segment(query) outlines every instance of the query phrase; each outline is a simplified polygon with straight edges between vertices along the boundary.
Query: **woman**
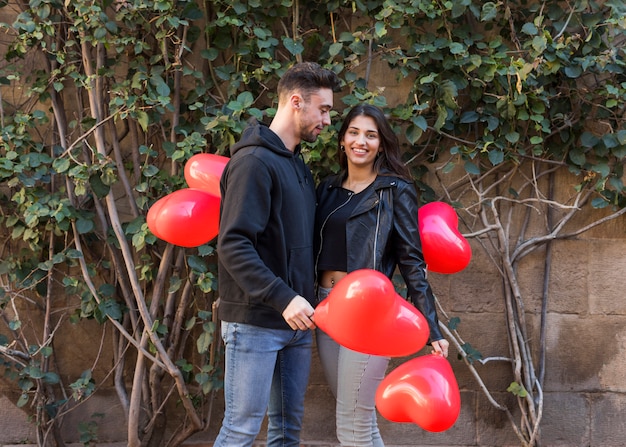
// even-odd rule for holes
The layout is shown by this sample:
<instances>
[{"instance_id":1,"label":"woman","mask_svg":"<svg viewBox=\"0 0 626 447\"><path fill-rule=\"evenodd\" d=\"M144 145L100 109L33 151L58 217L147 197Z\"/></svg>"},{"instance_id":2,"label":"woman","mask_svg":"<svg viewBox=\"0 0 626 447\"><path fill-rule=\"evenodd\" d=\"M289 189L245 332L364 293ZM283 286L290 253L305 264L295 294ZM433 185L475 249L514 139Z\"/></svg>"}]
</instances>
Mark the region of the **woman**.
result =
<instances>
[{"instance_id":1,"label":"woman","mask_svg":"<svg viewBox=\"0 0 626 447\"><path fill-rule=\"evenodd\" d=\"M419 309L428 321L430 332L429 341L435 352L447 357L449 344L440 333L433 294L427 279L419 237L417 217L418 202L416 190L409 171L401 161L398 139L381 110L373 105L363 104L355 107L348 113L338 135L341 172L322 181L317 190L318 203L316 217L318 302L325 298L336 283L348 273L355 270L368 268L380 271L390 278L398 266L407 286L409 300ZM376 419L375 400L376 389L384 377L390 358L359 353L339 345L318 328L316 332L318 349L323 370L336 400L337 437L342 446L383 446Z\"/></svg>"}]
</instances>

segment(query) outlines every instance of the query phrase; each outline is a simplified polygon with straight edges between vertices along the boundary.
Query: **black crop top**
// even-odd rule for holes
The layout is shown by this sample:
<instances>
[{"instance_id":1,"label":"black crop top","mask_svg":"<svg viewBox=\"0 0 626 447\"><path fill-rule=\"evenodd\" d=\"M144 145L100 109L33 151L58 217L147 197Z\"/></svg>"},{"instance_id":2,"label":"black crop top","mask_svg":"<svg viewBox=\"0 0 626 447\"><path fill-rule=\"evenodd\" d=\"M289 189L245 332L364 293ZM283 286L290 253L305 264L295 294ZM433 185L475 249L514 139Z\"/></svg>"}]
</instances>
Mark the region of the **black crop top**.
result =
<instances>
[{"instance_id":1,"label":"black crop top","mask_svg":"<svg viewBox=\"0 0 626 447\"><path fill-rule=\"evenodd\" d=\"M324 217L323 231L321 235L321 244L317 267L317 271L347 271L346 223L359 200L359 196L363 192L356 194L344 188L338 188L338 194L335 195L335 202L332 207L335 211L328 216Z\"/></svg>"}]
</instances>

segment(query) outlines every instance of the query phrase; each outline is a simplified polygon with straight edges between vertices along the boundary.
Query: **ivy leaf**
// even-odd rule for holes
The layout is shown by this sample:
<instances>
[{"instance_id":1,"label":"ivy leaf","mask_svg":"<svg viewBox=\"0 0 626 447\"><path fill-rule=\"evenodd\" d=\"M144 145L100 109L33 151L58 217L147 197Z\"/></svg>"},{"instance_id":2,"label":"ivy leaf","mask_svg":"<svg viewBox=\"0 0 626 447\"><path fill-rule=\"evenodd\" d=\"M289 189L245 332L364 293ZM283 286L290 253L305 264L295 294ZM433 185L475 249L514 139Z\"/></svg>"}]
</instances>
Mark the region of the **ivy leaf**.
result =
<instances>
[{"instance_id":1,"label":"ivy leaf","mask_svg":"<svg viewBox=\"0 0 626 447\"><path fill-rule=\"evenodd\" d=\"M329 53L331 57L333 57L337 55L342 50L343 46L344 45L340 42L335 42L329 46Z\"/></svg>"},{"instance_id":2,"label":"ivy leaf","mask_svg":"<svg viewBox=\"0 0 626 447\"><path fill-rule=\"evenodd\" d=\"M174 276L170 278L170 284L168 289L168 293L173 293L179 290L183 283L181 278L177 276Z\"/></svg>"},{"instance_id":3,"label":"ivy leaf","mask_svg":"<svg viewBox=\"0 0 626 447\"><path fill-rule=\"evenodd\" d=\"M98 27L94 32L94 37L98 40L103 40L107 35L107 29L104 27Z\"/></svg>"},{"instance_id":4,"label":"ivy leaf","mask_svg":"<svg viewBox=\"0 0 626 447\"><path fill-rule=\"evenodd\" d=\"M209 61L215 61L220 54L219 51L215 48L209 48L207 49L203 49L200 53L201 57L208 60Z\"/></svg>"},{"instance_id":5,"label":"ivy leaf","mask_svg":"<svg viewBox=\"0 0 626 447\"><path fill-rule=\"evenodd\" d=\"M437 119L434 125L434 129L438 131L442 128L446 121L448 112L446 108L442 105L437 106Z\"/></svg>"},{"instance_id":6,"label":"ivy leaf","mask_svg":"<svg viewBox=\"0 0 626 447\"><path fill-rule=\"evenodd\" d=\"M140 216L130 221L123 232L128 235L134 234L142 230L142 228L145 222L145 218L144 216Z\"/></svg>"},{"instance_id":7,"label":"ivy leaf","mask_svg":"<svg viewBox=\"0 0 626 447\"><path fill-rule=\"evenodd\" d=\"M120 305L115 300L111 299L106 299L101 302L98 306L99 311L104 315L110 317L111 319L119 321L122 317L122 313Z\"/></svg>"},{"instance_id":8,"label":"ivy leaf","mask_svg":"<svg viewBox=\"0 0 626 447\"><path fill-rule=\"evenodd\" d=\"M486 123L487 121L487 126L488 130L492 132L497 129L500 123L500 121L498 117L494 116L490 116L485 119Z\"/></svg>"},{"instance_id":9,"label":"ivy leaf","mask_svg":"<svg viewBox=\"0 0 626 447\"><path fill-rule=\"evenodd\" d=\"M240 93L237 97L237 102L239 102L243 107L245 109L249 108L254 102L254 97L251 92L247 91Z\"/></svg>"},{"instance_id":10,"label":"ivy leaf","mask_svg":"<svg viewBox=\"0 0 626 447\"><path fill-rule=\"evenodd\" d=\"M480 20L483 22L490 21L496 18L498 10L498 8L496 4L492 2L485 2L482 7L481 15Z\"/></svg>"},{"instance_id":11,"label":"ivy leaf","mask_svg":"<svg viewBox=\"0 0 626 447\"><path fill-rule=\"evenodd\" d=\"M597 145L599 141L600 141L598 137L589 132L583 132L583 133L580 138L580 141L581 145L587 148L591 148Z\"/></svg>"},{"instance_id":12,"label":"ivy leaf","mask_svg":"<svg viewBox=\"0 0 626 447\"><path fill-rule=\"evenodd\" d=\"M409 125L407 128L406 133L406 137L408 141L412 144L416 144L416 142L420 139L423 134L423 131L418 126L414 125Z\"/></svg>"},{"instance_id":13,"label":"ivy leaf","mask_svg":"<svg viewBox=\"0 0 626 447\"><path fill-rule=\"evenodd\" d=\"M294 56L299 55L304 51L304 47L301 42L295 40L289 37L284 37L283 40L283 44L288 51Z\"/></svg>"},{"instance_id":14,"label":"ivy leaf","mask_svg":"<svg viewBox=\"0 0 626 447\"><path fill-rule=\"evenodd\" d=\"M187 262L189 267L195 272L200 273L205 273L209 270L208 269L206 264L200 257L191 255L187 258Z\"/></svg>"},{"instance_id":15,"label":"ivy leaf","mask_svg":"<svg viewBox=\"0 0 626 447\"><path fill-rule=\"evenodd\" d=\"M530 36L534 36L538 34L538 30L534 23L530 22L524 24L522 28L522 32Z\"/></svg>"},{"instance_id":16,"label":"ivy leaf","mask_svg":"<svg viewBox=\"0 0 626 447\"><path fill-rule=\"evenodd\" d=\"M74 249L68 249L65 253L66 257L70 259L79 259L83 257L83 255L81 251Z\"/></svg>"},{"instance_id":17,"label":"ivy leaf","mask_svg":"<svg viewBox=\"0 0 626 447\"><path fill-rule=\"evenodd\" d=\"M154 165L150 164L145 166L142 170L142 174L146 177L153 177L157 175L160 171L158 167Z\"/></svg>"},{"instance_id":18,"label":"ivy leaf","mask_svg":"<svg viewBox=\"0 0 626 447\"><path fill-rule=\"evenodd\" d=\"M53 161L52 165L53 169L59 174L64 173L70 168L70 163L69 159L65 158L57 158Z\"/></svg>"},{"instance_id":19,"label":"ivy leaf","mask_svg":"<svg viewBox=\"0 0 626 447\"><path fill-rule=\"evenodd\" d=\"M215 248L211 245L207 244L201 245L203 246L198 247L198 252L200 256L209 256L211 255L215 252Z\"/></svg>"},{"instance_id":20,"label":"ivy leaf","mask_svg":"<svg viewBox=\"0 0 626 447\"><path fill-rule=\"evenodd\" d=\"M493 166L495 166L501 164L504 160L504 152L501 150L497 149L493 149L488 152L488 157Z\"/></svg>"},{"instance_id":21,"label":"ivy leaf","mask_svg":"<svg viewBox=\"0 0 626 447\"><path fill-rule=\"evenodd\" d=\"M517 132L513 131L508 133L505 135L506 140L512 144L514 144L518 142L520 138L520 134Z\"/></svg>"},{"instance_id":22,"label":"ivy leaf","mask_svg":"<svg viewBox=\"0 0 626 447\"><path fill-rule=\"evenodd\" d=\"M237 97L237 99L228 103L228 108L236 113L240 113L245 110L253 103L254 99L251 93L246 91L241 93Z\"/></svg>"},{"instance_id":23,"label":"ivy leaf","mask_svg":"<svg viewBox=\"0 0 626 447\"><path fill-rule=\"evenodd\" d=\"M566 75L570 78L571 78L575 79L580 77L583 71L581 67L577 65L573 65L575 66L569 66L565 67L564 71Z\"/></svg>"},{"instance_id":24,"label":"ivy leaf","mask_svg":"<svg viewBox=\"0 0 626 447\"><path fill-rule=\"evenodd\" d=\"M452 4L451 17L454 19L460 17L464 14L467 9L467 7L463 2L457 1L453 1Z\"/></svg>"},{"instance_id":25,"label":"ivy leaf","mask_svg":"<svg viewBox=\"0 0 626 447\"><path fill-rule=\"evenodd\" d=\"M456 85L453 81L449 80L442 81L440 86L442 93L442 98L446 106L452 109L456 109L458 106L456 102L456 99L458 95L458 90Z\"/></svg>"},{"instance_id":26,"label":"ivy leaf","mask_svg":"<svg viewBox=\"0 0 626 447\"><path fill-rule=\"evenodd\" d=\"M423 131L425 131L428 129L428 125L427 121L425 117L421 115L417 115L419 116L412 117L411 120L412 123Z\"/></svg>"},{"instance_id":27,"label":"ivy leaf","mask_svg":"<svg viewBox=\"0 0 626 447\"><path fill-rule=\"evenodd\" d=\"M201 354L206 353L208 350L213 340L213 336L210 332L203 331L199 336L196 343L197 352Z\"/></svg>"},{"instance_id":28,"label":"ivy leaf","mask_svg":"<svg viewBox=\"0 0 626 447\"><path fill-rule=\"evenodd\" d=\"M94 225L93 221L86 219L82 218L78 218L80 219L77 219L76 224L77 229L80 234L84 234L88 233L92 231L94 227Z\"/></svg>"},{"instance_id":29,"label":"ivy leaf","mask_svg":"<svg viewBox=\"0 0 626 447\"><path fill-rule=\"evenodd\" d=\"M110 190L110 186L104 183L99 173L94 173L96 174L91 175L89 179L90 187L94 193L98 198L102 198L106 197Z\"/></svg>"},{"instance_id":30,"label":"ivy leaf","mask_svg":"<svg viewBox=\"0 0 626 447\"><path fill-rule=\"evenodd\" d=\"M58 374L54 372L45 372L43 376L43 380L45 383L56 384L60 382L60 378Z\"/></svg>"},{"instance_id":31,"label":"ivy leaf","mask_svg":"<svg viewBox=\"0 0 626 447\"><path fill-rule=\"evenodd\" d=\"M450 330L456 330L458 327L461 321L459 317L451 317L447 325Z\"/></svg>"},{"instance_id":32,"label":"ivy leaf","mask_svg":"<svg viewBox=\"0 0 626 447\"><path fill-rule=\"evenodd\" d=\"M169 97L171 91L169 87L162 77L157 75L150 76L150 83L155 87L157 92L160 97Z\"/></svg>"},{"instance_id":33,"label":"ivy leaf","mask_svg":"<svg viewBox=\"0 0 626 447\"><path fill-rule=\"evenodd\" d=\"M599 162L594 165L592 169L595 172L599 173L602 177L602 178L606 178L609 176L611 171L609 165L605 162Z\"/></svg>"},{"instance_id":34,"label":"ivy leaf","mask_svg":"<svg viewBox=\"0 0 626 447\"><path fill-rule=\"evenodd\" d=\"M457 55L465 53L466 50L465 46L460 43L456 42L452 42L449 46L451 54L453 54Z\"/></svg>"},{"instance_id":35,"label":"ivy leaf","mask_svg":"<svg viewBox=\"0 0 626 447\"><path fill-rule=\"evenodd\" d=\"M426 76L421 77L419 80L420 84L428 84L433 82L436 77L436 75L435 73L431 73Z\"/></svg>"},{"instance_id":36,"label":"ivy leaf","mask_svg":"<svg viewBox=\"0 0 626 447\"><path fill-rule=\"evenodd\" d=\"M626 145L621 145L612 149L611 151L614 156L620 159L624 159L622 158L626 157Z\"/></svg>"},{"instance_id":37,"label":"ivy leaf","mask_svg":"<svg viewBox=\"0 0 626 447\"><path fill-rule=\"evenodd\" d=\"M134 247L138 250L140 250L144 248L146 241L146 235L142 233L136 233L134 234L133 234L131 239L133 247Z\"/></svg>"},{"instance_id":38,"label":"ivy leaf","mask_svg":"<svg viewBox=\"0 0 626 447\"><path fill-rule=\"evenodd\" d=\"M619 145L619 141L617 137L617 135L610 133L606 134L602 137L602 142L604 143L605 147L611 149Z\"/></svg>"},{"instance_id":39,"label":"ivy leaf","mask_svg":"<svg viewBox=\"0 0 626 447\"><path fill-rule=\"evenodd\" d=\"M385 23L380 21L377 21L375 25L375 33L378 38L385 36L387 33L386 26L385 28Z\"/></svg>"},{"instance_id":40,"label":"ivy leaf","mask_svg":"<svg viewBox=\"0 0 626 447\"><path fill-rule=\"evenodd\" d=\"M601 197L597 197L593 199L592 198L591 204L593 208L600 209L607 207L609 204L605 198Z\"/></svg>"},{"instance_id":41,"label":"ivy leaf","mask_svg":"<svg viewBox=\"0 0 626 447\"><path fill-rule=\"evenodd\" d=\"M146 131L148 129L149 121L149 117L147 113L143 111L139 110L135 112L135 114L136 118L139 125L141 126L142 130Z\"/></svg>"},{"instance_id":42,"label":"ivy leaf","mask_svg":"<svg viewBox=\"0 0 626 447\"><path fill-rule=\"evenodd\" d=\"M477 165L469 161L465 161L464 167L465 171L469 174L475 175L479 175L480 174L480 170Z\"/></svg>"},{"instance_id":43,"label":"ivy leaf","mask_svg":"<svg viewBox=\"0 0 626 447\"><path fill-rule=\"evenodd\" d=\"M545 37L541 36L537 36L533 38L532 42L532 46L534 50L538 53L543 53L547 47L547 41Z\"/></svg>"},{"instance_id":44,"label":"ivy leaf","mask_svg":"<svg viewBox=\"0 0 626 447\"><path fill-rule=\"evenodd\" d=\"M29 399L28 394L24 393L22 393L16 404L17 407L20 408L24 406L25 406Z\"/></svg>"},{"instance_id":45,"label":"ivy leaf","mask_svg":"<svg viewBox=\"0 0 626 447\"><path fill-rule=\"evenodd\" d=\"M506 390L516 396L523 398L527 396L527 392L523 385L520 384L516 382L512 382Z\"/></svg>"},{"instance_id":46,"label":"ivy leaf","mask_svg":"<svg viewBox=\"0 0 626 447\"><path fill-rule=\"evenodd\" d=\"M471 363L475 362L474 361L482 359L482 353L474 348L470 343L465 343L461 346L466 355L467 360ZM460 356L459 354L459 358L461 358Z\"/></svg>"},{"instance_id":47,"label":"ivy leaf","mask_svg":"<svg viewBox=\"0 0 626 447\"><path fill-rule=\"evenodd\" d=\"M479 117L478 113L474 111L467 111L462 114L460 118L459 122L463 124L473 123L477 121L478 121Z\"/></svg>"},{"instance_id":48,"label":"ivy leaf","mask_svg":"<svg viewBox=\"0 0 626 447\"><path fill-rule=\"evenodd\" d=\"M586 160L585 152L584 152L583 148L577 147L570 150L569 154L568 154L571 161L578 166L582 166L585 164Z\"/></svg>"},{"instance_id":49,"label":"ivy leaf","mask_svg":"<svg viewBox=\"0 0 626 447\"><path fill-rule=\"evenodd\" d=\"M447 174L454 171L456 167L455 163L452 162L448 162L444 167L442 172L446 174Z\"/></svg>"}]
</instances>

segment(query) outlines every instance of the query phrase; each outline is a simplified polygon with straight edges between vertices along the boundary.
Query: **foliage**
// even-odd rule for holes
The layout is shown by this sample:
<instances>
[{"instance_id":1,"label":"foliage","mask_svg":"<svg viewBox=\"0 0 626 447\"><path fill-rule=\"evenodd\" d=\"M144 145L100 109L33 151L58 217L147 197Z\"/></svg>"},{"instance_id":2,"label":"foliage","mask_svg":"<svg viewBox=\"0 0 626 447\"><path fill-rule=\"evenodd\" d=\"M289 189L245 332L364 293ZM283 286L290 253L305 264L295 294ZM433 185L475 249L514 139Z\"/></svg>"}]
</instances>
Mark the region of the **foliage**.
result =
<instances>
[{"instance_id":1,"label":"foliage","mask_svg":"<svg viewBox=\"0 0 626 447\"><path fill-rule=\"evenodd\" d=\"M626 151L624 49L626 10L621 1L501 2L412 0L307 2L286 0L212 1L79 0L65 3L52 0L0 3L0 12L12 22L1 24L6 52L0 67L0 200L5 241L0 266L3 287L0 299L4 326L0 331L0 361L21 392L17 405L30 408L36 416L40 446L57 441L60 416L103 386L108 377L100 357L112 359L114 385L128 418L128 445L176 445L207 425L208 395L221 386L212 304L216 297L214 242L190 250L165 244L149 232L145 217L150 206L161 197L184 186L182 166L194 153L205 152L226 154L251 117L268 121L274 114L276 81L293 61L315 60L333 69L346 83L337 101L336 127L345 108L365 100L382 106L403 138L405 159L414 171L424 201L446 199L466 213L468 229L482 222L472 235L493 234L493 257L510 292L510 338L527 346L520 292L516 287L515 264L532 249L563 235L559 224L546 225L546 238L527 240L504 233L506 206L529 209L528 198L548 205L553 198L538 180L567 169L576 180L570 211L588 203L619 216L626 203L623 180ZM64 367L55 361L57 331L93 320L111 331L115 349L95 352L92 364L71 384L63 383ZM515 431L523 444L534 445L539 418L533 394L541 387L529 354L512 352L515 390L530 421ZM332 127L305 151L317 178L337 169L335 133ZM372 72L382 69L409 90L405 102L390 105ZM164 408L169 399L179 399L186 416L168 440ZM459 348L473 361L482 356L465 341ZM429 167L436 172L437 185L423 181ZM507 246L509 240L520 240L515 257ZM93 421L81 428L84 434L96 433ZM525 181L513 181L513 174L520 174Z\"/></svg>"}]
</instances>

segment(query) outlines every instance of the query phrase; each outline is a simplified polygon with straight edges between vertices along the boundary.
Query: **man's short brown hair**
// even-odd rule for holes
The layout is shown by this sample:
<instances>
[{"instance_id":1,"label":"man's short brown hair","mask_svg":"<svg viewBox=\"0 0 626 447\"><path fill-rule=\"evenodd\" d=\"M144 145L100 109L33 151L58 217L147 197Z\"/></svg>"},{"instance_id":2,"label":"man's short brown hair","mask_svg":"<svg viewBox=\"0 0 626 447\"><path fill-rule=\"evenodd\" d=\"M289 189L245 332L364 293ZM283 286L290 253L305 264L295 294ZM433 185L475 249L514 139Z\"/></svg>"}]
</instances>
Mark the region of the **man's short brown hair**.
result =
<instances>
[{"instance_id":1,"label":"man's short brown hair","mask_svg":"<svg viewBox=\"0 0 626 447\"><path fill-rule=\"evenodd\" d=\"M278 97L281 102L294 91L298 91L307 103L311 94L321 89L329 89L335 92L339 91L340 87L340 80L336 74L332 71L321 67L318 63L312 62L302 62L294 65L286 71L279 81L277 89Z\"/></svg>"}]
</instances>

